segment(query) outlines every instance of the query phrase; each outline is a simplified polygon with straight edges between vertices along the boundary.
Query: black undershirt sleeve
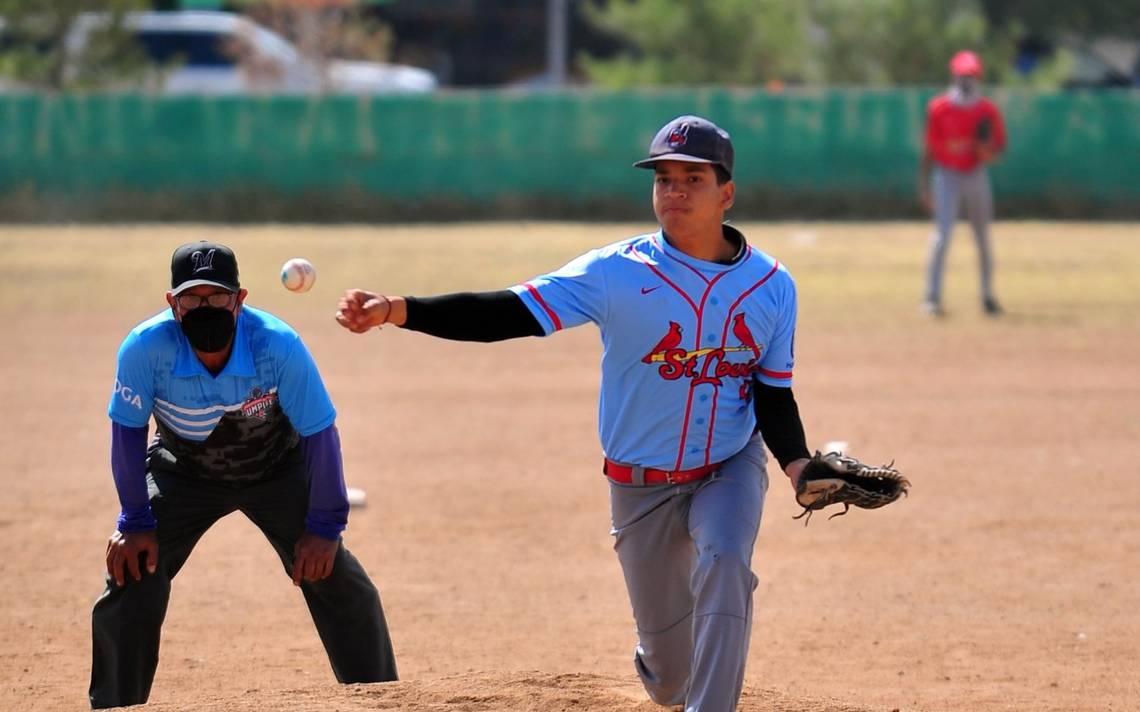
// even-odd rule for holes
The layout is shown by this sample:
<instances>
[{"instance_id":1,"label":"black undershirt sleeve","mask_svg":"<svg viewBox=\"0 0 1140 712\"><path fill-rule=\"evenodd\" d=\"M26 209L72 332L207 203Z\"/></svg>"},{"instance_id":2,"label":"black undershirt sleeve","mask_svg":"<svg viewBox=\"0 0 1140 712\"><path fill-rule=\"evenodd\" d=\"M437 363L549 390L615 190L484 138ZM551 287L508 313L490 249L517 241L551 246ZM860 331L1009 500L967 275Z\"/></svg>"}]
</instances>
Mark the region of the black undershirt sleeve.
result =
<instances>
[{"instance_id":1,"label":"black undershirt sleeve","mask_svg":"<svg viewBox=\"0 0 1140 712\"><path fill-rule=\"evenodd\" d=\"M806 439L796 403L791 388L773 387L754 379L754 406L757 422L757 428L768 448L776 458L782 469L794 460L811 456L806 445Z\"/></svg>"},{"instance_id":2,"label":"black undershirt sleeve","mask_svg":"<svg viewBox=\"0 0 1140 712\"><path fill-rule=\"evenodd\" d=\"M528 336L542 336L546 333L520 297L509 290L474 293L456 293L422 298L406 297L407 315L403 328L451 340L482 342L493 342Z\"/></svg>"}]
</instances>

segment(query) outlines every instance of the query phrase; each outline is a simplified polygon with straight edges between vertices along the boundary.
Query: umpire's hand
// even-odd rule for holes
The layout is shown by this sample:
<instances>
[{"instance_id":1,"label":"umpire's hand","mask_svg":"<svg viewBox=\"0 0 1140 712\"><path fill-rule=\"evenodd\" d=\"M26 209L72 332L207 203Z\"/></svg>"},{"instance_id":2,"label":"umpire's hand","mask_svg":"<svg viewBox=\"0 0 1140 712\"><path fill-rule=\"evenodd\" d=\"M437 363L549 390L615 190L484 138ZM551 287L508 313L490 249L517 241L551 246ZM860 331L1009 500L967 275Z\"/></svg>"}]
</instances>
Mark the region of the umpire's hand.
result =
<instances>
[{"instance_id":1,"label":"umpire's hand","mask_svg":"<svg viewBox=\"0 0 1140 712\"><path fill-rule=\"evenodd\" d=\"M123 586L125 581L125 569L129 571L134 580L138 581L142 578L139 559L141 554L146 554L146 568L148 573L155 574L158 555L158 545L156 531L150 531L126 533L115 531L111 536L107 545L106 556L107 571L114 579L117 586Z\"/></svg>"},{"instance_id":2,"label":"umpire's hand","mask_svg":"<svg viewBox=\"0 0 1140 712\"><path fill-rule=\"evenodd\" d=\"M292 578L294 585L299 586L303 580L313 582L326 578L332 573L335 558L339 545L339 540L329 540L306 531L300 537L294 547L294 562L292 570Z\"/></svg>"}]
</instances>

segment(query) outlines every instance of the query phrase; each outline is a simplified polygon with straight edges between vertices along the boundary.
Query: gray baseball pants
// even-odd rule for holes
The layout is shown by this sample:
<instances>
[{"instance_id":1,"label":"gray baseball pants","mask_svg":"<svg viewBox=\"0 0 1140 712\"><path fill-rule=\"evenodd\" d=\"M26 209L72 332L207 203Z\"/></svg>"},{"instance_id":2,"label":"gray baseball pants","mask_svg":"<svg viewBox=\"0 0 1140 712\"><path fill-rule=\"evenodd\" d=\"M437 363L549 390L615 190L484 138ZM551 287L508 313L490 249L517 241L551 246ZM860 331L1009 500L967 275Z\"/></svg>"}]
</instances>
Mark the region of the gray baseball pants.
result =
<instances>
[{"instance_id":1,"label":"gray baseball pants","mask_svg":"<svg viewBox=\"0 0 1140 712\"><path fill-rule=\"evenodd\" d=\"M966 216L972 227L978 251L980 298L984 301L993 299L992 282L992 257L990 245L989 228L993 218L993 205L992 192L987 170L983 164L968 172L957 171L935 164L932 180L935 226L931 241L928 264L925 297L926 301L938 304L941 298L945 256L954 226L964 204Z\"/></svg>"},{"instance_id":2,"label":"gray baseball pants","mask_svg":"<svg viewBox=\"0 0 1140 712\"><path fill-rule=\"evenodd\" d=\"M156 517L159 548L157 571L136 582L129 574L121 587L107 574L105 590L95 604L92 615L93 653L89 698L93 709L146 703L158 663L160 632L167 608L172 581L203 534L220 518L239 509L258 526L276 551L287 573L291 570L294 544L303 532L308 503L308 479L302 460L297 460L278 477L239 488L154 469L147 476L152 508ZM379 595L359 561L340 543L331 576L318 582L302 582L301 589L337 680L343 683L391 681L397 679L395 660Z\"/></svg>"},{"instance_id":3,"label":"gray baseball pants","mask_svg":"<svg viewBox=\"0 0 1140 712\"><path fill-rule=\"evenodd\" d=\"M685 712L728 712L735 709L741 693L751 631L752 594L759 581L750 568L767 486L766 458L761 437L756 436L709 478L689 484L640 486L610 483L614 544L624 574L639 638L634 655L634 665L651 699L662 705L684 705Z\"/></svg>"}]
</instances>

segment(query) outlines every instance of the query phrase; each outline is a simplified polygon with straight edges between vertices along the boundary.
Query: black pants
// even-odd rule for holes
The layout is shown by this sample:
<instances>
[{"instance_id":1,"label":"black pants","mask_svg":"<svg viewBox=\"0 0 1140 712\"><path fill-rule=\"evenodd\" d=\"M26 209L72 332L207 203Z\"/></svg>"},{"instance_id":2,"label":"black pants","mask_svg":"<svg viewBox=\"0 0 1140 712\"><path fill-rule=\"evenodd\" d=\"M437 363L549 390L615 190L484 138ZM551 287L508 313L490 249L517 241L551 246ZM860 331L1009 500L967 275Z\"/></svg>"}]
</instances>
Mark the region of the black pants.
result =
<instances>
[{"instance_id":1,"label":"black pants","mask_svg":"<svg viewBox=\"0 0 1140 712\"><path fill-rule=\"evenodd\" d=\"M292 569L295 543L303 532L308 503L308 480L302 464L296 462L274 479L242 487L214 483L155 469L148 474L150 501L157 520L158 564L155 575L144 572L139 582L128 574L121 588L107 575L106 588L95 604L92 615L93 657L89 696L93 709L146 703L158 663L160 634L169 599L171 583L202 535L220 518L238 509L261 529L280 557L288 575ZM358 560L340 543L331 576L315 583L303 582L301 588L337 680L342 683L393 681L397 679L394 656L378 592Z\"/></svg>"}]
</instances>

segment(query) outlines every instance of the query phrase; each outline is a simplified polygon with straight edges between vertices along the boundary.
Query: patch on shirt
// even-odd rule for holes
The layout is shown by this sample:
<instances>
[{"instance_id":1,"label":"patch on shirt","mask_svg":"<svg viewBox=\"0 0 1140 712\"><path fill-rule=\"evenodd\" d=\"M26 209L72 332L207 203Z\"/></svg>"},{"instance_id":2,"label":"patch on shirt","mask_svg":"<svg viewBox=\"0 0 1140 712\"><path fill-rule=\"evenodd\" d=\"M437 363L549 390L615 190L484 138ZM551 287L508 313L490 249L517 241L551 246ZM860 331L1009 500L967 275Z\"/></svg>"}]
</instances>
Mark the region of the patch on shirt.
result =
<instances>
[{"instance_id":1,"label":"patch on shirt","mask_svg":"<svg viewBox=\"0 0 1140 712\"><path fill-rule=\"evenodd\" d=\"M260 388L254 387L247 399L243 402L241 408L242 414L246 417L254 417L265 420L269 412L278 400L276 390L272 389L267 392L263 392Z\"/></svg>"},{"instance_id":2,"label":"patch on shirt","mask_svg":"<svg viewBox=\"0 0 1140 712\"><path fill-rule=\"evenodd\" d=\"M724 377L748 378L754 373L763 371L758 364L762 354L763 345L759 343L746 323L744 313L738 313L732 322L731 331L740 346L708 347L690 351L679 347L682 341L682 326L677 322L669 320L669 329L663 338L641 359L643 363L652 365L660 362L658 373L663 379L671 381L684 377L692 379L693 385L712 384L719 387ZM750 352L754 357L742 363L728 361L727 355L733 352Z\"/></svg>"}]
</instances>

